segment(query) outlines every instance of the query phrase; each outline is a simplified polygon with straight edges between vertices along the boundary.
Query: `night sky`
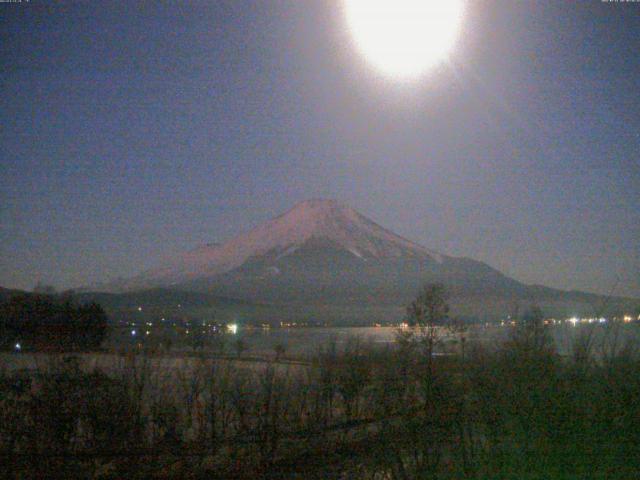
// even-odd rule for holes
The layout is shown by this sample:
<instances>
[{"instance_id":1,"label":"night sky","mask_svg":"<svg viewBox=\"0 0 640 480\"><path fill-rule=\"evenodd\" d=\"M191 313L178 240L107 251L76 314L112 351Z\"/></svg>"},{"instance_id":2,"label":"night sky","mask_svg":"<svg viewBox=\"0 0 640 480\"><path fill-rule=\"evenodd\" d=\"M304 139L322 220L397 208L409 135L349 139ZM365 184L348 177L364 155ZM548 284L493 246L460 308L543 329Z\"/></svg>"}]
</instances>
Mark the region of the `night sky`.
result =
<instances>
[{"instance_id":1,"label":"night sky","mask_svg":"<svg viewBox=\"0 0 640 480\"><path fill-rule=\"evenodd\" d=\"M466 7L462 31L449 61L414 81L394 81L374 70L354 47L338 1L208 2L109 2L0 3L0 286L30 288L40 281L63 289L134 275L198 244L228 239L310 197L337 198L399 234L440 252L479 259L522 281L562 288L640 296L640 3L476 1Z\"/></svg>"}]
</instances>

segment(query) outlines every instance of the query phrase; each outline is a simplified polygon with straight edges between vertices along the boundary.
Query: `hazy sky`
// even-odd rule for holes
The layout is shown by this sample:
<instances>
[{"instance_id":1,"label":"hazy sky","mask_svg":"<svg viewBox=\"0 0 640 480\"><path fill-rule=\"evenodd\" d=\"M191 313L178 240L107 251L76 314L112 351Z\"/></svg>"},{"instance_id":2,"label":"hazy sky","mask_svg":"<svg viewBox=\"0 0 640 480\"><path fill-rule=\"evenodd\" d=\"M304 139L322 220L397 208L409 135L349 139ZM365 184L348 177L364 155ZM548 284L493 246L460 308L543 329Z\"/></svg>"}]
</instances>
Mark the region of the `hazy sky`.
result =
<instances>
[{"instance_id":1,"label":"hazy sky","mask_svg":"<svg viewBox=\"0 0 640 480\"><path fill-rule=\"evenodd\" d=\"M616 294L640 295L640 3L476 1L467 6L461 35L449 62L416 82L394 83L371 68L354 47L337 0L245 1L137 2L31 2L0 4L0 286L29 288L39 281L65 288L135 274L200 243L226 240L310 197L337 198L398 233L440 252L479 259L524 282L607 293L617 284Z\"/></svg>"}]
</instances>

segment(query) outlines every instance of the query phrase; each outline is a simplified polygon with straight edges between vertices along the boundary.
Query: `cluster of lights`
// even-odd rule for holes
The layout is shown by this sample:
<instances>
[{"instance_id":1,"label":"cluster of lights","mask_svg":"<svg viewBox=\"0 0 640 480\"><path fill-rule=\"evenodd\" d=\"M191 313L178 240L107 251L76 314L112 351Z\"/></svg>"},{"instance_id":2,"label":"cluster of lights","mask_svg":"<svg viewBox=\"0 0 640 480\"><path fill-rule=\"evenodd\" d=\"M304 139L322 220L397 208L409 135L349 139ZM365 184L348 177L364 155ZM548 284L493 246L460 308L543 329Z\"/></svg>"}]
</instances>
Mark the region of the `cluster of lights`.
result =
<instances>
[{"instance_id":1,"label":"cluster of lights","mask_svg":"<svg viewBox=\"0 0 640 480\"><path fill-rule=\"evenodd\" d=\"M238 324L229 324L225 327L227 331L234 334L237 333L238 328ZM203 321L201 326L208 327L210 331L215 332L219 330L218 325L210 325ZM130 336L137 336L139 331L135 328L130 330ZM192 329L188 328L183 331L187 335L191 334L191 330ZM151 330L146 328L144 332L147 336L151 334ZM126 324L134 327L138 325L134 321ZM145 322L144 326L145 325L151 327L153 326L153 322ZM207 333L206 328L202 329L202 334ZM181 327L178 325L173 326L177 329ZM191 322L186 322L186 325L189 326Z\"/></svg>"},{"instance_id":2,"label":"cluster of lights","mask_svg":"<svg viewBox=\"0 0 640 480\"><path fill-rule=\"evenodd\" d=\"M581 318L575 316L566 320L573 325L580 323L585 323L589 324L598 323L605 323L609 320L603 317L599 317ZM618 321L622 320L625 323L629 323L634 321L634 317L630 315L625 315L621 318L617 317L613 317L613 321ZM637 319L640 321L640 314Z\"/></svg>"},{"instance_id":3,"label":"cluster of lights","mask_svg":"<svg viewBox=\"0 0 640 480\"><path fill-rule=\"evenodd\" d=\"M542 322L546 325L560 325L564 323L568 323L574 326L578 324L593 324L598 323L603 324L609 321L604 317L582 317L574 316L563 320L559 320L552 318L546 319ZM500 326L515 326L517 322L509 317L505 320L500 321ZM635 320L631 315L626 315L621 319L625 323L629 323ZM614 317L614 321L621 320ZM640 321L640 316L638 316L638 320ZM403 328L406 325L402 324Z\"/></svg>"},{"instance_id":4,"label":"cluster of lights","mask_svg":"<svg viewBox=\"0 0 640 480\"><path fill-rule=\"evenodd\" d=\"M575 326L576 324L581 323L590 323L588 324L597 323L604 323L607 321L604 317L596 318L579 318L574 316L568 319L568 322Z\"/></svg>"},{"instance_id":5,"label":"cluster of lights","mask_svg":"<svg viewBox=\"0 0 640 480\"><path fill-rule=\"evenodd\" d=\"M299 326L297 322L282 322L281 320L280 325L281 327L286 328Z\"/></svg>"},{"instance_id":6,"label":"cluster of lights","mask_svg":"<svg viewBox=\"0 0 640 480\"><path fill-rule=\"evenodd\" d=\"M502 326L510 325L515 327L516 323L514 320L506 320L508 321L502 320L500 324ZM509 316L508 318L510 319L511 317Z\"/></svg>"}]
</instances>

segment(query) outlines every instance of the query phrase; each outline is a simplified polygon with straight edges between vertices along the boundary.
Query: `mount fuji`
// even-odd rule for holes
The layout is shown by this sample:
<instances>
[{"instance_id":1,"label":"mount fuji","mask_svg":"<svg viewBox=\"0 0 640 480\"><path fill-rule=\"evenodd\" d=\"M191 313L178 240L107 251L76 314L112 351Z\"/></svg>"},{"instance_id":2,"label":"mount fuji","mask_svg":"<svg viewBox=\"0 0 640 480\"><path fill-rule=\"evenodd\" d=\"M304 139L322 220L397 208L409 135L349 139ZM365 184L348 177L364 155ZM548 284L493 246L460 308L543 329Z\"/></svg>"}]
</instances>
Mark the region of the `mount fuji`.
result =
<instances>
[{"instance_id":1,"label":"mount fuji","mask_svg":"<svg viewBox=\"0 0 640 480\"><path fill-rule=\"evenodd\" d=\"M495 318L508 314L517 305L539 304L550 314L592 313L604 297L581 292L571 292L524 284L503 274L485 263L467 258L444 255L410 241L384 228L348 206L333 200L316 200L302 201L285 213L222 244L208 244L185 253L158 268L143 273L133 278L108 285L108 291L134 291L160 287L213 294L282 307L283 311L292 306L330 306L353 312L359 308L381 306L398 309L414 297L421 285L430 282L442 282L450 290L453 310L461 315L480 318Z\"/></svg>"}]
</instances>

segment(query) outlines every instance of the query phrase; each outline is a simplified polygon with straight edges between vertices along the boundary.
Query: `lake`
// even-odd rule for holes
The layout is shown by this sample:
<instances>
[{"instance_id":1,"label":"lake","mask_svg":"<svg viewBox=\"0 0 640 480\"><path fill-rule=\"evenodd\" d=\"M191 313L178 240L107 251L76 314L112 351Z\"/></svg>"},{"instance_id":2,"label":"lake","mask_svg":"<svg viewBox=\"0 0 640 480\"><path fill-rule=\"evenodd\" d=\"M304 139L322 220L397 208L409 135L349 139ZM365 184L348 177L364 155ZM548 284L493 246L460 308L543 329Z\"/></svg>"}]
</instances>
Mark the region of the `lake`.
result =
<instances>
[{"instance_id":1,"label":"lake","mask_svg":"<svg viewBox=\"0 0 640 480\"><path fill-rule=\"evenodd\" d=\"M272 354L276 345L280 344L285 346L287 355L304 356L316 353L319 347L334 340L339 348L351 337L358 337L375 345L383 346L394 342L398 327L338 327L308 328L239 329L233 340L240 337L248 345L248 352L256 354ZM565 324L548 327L560 354L568 354L575 339L592 331L596 346L600 346L605 339L614 339L614 329L609 326L596 324L576 325ZM512 327L492 325L475 326L468 328L466 335L468 344L476 342L488 347L496 346L509 337ZM631 342L640 345L640 323L621 325L617 337L618 343ZM443 333L444 343L450 347L456 337Z\"/></svg>"}]
</instances>

